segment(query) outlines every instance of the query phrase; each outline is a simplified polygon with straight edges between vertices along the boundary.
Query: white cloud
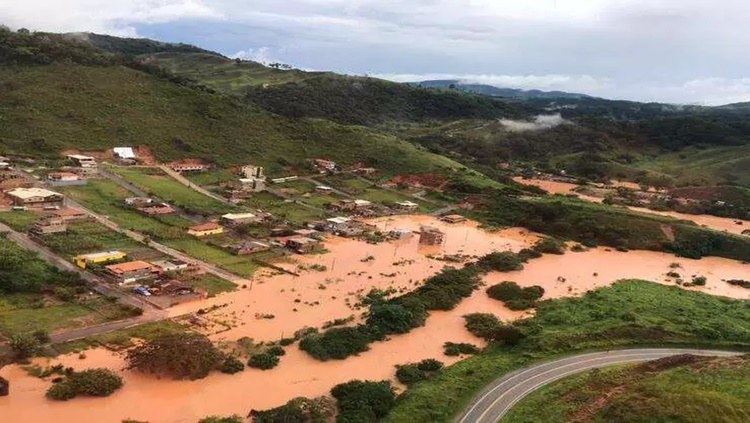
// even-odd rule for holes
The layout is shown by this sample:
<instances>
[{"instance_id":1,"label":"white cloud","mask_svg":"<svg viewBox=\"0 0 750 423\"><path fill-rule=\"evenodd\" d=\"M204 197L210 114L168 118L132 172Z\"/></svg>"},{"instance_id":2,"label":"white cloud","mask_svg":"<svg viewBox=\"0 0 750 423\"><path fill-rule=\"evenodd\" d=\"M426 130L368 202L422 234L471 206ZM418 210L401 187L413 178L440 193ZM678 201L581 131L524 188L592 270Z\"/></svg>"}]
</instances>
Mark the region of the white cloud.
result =
<instances>
[{"instance_id":1,"label":"white cloud","mask_svg":"<svg viewBox=\"0 0 750 423\"><path fill-rule=\"evenodd\" d=\"M505 126L508 131L515 132L535 131L553 128L562 124L567 123L567 121L559 114L547 115L537 115L533 121L522 121L507 119L501 119L500 122Z\"/></svg>"},{"instance_id":2,"label":"white cloud","mask_svg":"<svg viewBox=\"0 0 750 423\"><path fill-rule=\"evenodd\" d=\"M0 2L0 18L4 24L14 28L25 27L34 30L57 32L96 32L117 35L132 36L137 35L133 25L140 23L164 23L184 19L215 19L223 17L221 13L204 4L202 0L91 0L39 0L27 1L5 0Z\"/></svg>"},{"instance_id":3,"label":"white cloud","mask_svg":"<svg viewBox=\"0 0 750 423\"><path fill-rule=\"evenodd\" d=\"M237 52L229 57L244 60L248 60L258 62L264 64L277 63L280 61L273 58L269 47L260 47L255 49L251 48Z\"/></svg>"}]
</instances>

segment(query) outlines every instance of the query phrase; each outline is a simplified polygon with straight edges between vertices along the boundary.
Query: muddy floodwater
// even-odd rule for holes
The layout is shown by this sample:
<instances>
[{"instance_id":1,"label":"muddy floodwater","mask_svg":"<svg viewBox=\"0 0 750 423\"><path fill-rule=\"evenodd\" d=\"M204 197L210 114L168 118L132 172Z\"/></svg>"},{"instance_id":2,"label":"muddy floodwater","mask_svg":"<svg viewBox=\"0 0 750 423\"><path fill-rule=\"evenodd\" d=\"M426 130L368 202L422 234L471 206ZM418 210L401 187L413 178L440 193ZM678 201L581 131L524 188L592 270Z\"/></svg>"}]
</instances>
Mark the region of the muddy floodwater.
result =
<instances>
[{"instance_id":1,"label":"muddy floodwater","mask_svg":"<svg viewBox=\"0 0 750 423\"><path fill-rule=\"evenodd\" d=\"M84 361L74 355L36 361L44 365L60 363L77 368L106 367L120 370L126 385L109 398L79 398L63 403L45 400L44 394L50 382L31 377L17 365L0 368L0 375L11 381L11 395L0 399L0 422L119 422L126 418L152 422L192 422L209 415L247 414L248 410L279 406L295 396L316 396L326 394L333 385L357 378L374 380L393 379L395 365L434 357L449 364L457 359L442 355L442 346L445 341L484 344L464 329L462 315L473 312L490 312L507 321L524 316L487 297L483 290L478 290L452 311L432 313L425 326L373 345L370 351L342 361L318 362L299 350L296 344L289 346L278 367L268 371L249 369L236 375L212 374L205 379L191 382L160 379L123 370L124 362L121 356L103 349L87 351ZM284 267L298 272L299 276L262 272L242 289L199 303L185 304L171 311L175 316L215 305L222 307L205 315L209 324L204 330L213 340L220 341L249 337L257 341L270 341L289 336L304 326L319 327L327 321L348 316L361 317L362 310L353 309L360 296L373 288L392 289L403 292L416 288L423 279L437 272L447 263L438 259L445 255L479 256L495 250L518 250L535 242L538 237L518 228L486 233L471 222L449 225L427 216L404 216L372 220L382 229L417 229L424 224L436 225L446 232L446 244L436 247L420 247L416 236L409 239L372 244L360 241L335 238L326 242L327 254L293 257L294 262L284 263ZM726 259L710 258L699 260L680 259L664 253L636 251L624 253L600 248L578 253L570 252L560 256L548 255L528 263L523 271L486 275L487 284L511 279L522 285L542 285L547 292L545 298L579 295L588 290L625 278L640 278L671 285L676 283L665 276L673 262L680 263L677 271L686 278L697 274L708 278L707 287L696 288L708 293L746 299L750 297L750 290L730 286L720 279L746 278L750 266ZM325 266L313 271L313 264Z\"/></svg>"},{"instance_id":2,"label":"muddy floodwater","mask_svg":"<svg viewBox=\"0 0 750 423\"><path fill-rule=\"evenodd\" d=\"M678 219L691 221L699 225L717 230L731 233L740 234L745 230L750 228L750 221L730 218L725 218L709 215L697 215L668 211L657 211L639 207L627 207L631 210L656 215L671 217ZM518 177L514 181L523 184L536 186L543 189L552 194L573 194L586 201L597 202L602 202L602 198L584 195L572 191L580 185L569 183L535 179L525 179ZM632 183L625 183L621 182L614 185L619 186L624 186L633 189L638 189L638 186L633 187Z\"/></svg>"}]
</instances>

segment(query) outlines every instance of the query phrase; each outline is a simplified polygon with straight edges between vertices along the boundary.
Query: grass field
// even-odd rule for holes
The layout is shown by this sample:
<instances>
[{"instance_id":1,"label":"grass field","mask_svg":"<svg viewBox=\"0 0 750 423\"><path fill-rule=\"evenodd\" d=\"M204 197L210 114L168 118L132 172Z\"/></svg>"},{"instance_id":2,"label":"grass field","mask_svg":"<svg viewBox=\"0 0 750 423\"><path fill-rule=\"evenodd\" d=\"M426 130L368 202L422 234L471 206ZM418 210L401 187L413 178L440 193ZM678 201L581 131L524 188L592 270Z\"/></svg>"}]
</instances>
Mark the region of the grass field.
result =
<instances>
[{"instance_id":1,"label":"grass field","mask_svg":"<svg viewBox=\"0 0 750 423\"><path fill-rule=\"evenodd\" d=\"M410 201L419 204L419 212L426 213L433 211L436 207L426 202L415 199L409 195L381 188L374 184L351 175L338 174L319 178L322 182L358 198L382 204L391 207L395 202Z\"/></svg>"},{"instance_id":2,"label":"grass field","mask_svg":"<svg viewBox=\"0 0 750 423\"><path fill-rule=\"evenodd\" d=\"M217 186L222 183L239 180L240 176L223 169L214 169L207 171L190 173L192 172L183 173L183 176L192 182L200 186Z\"/></svg>"},{"instance_id":3,"label":"grass field","mask_svg":"<svg viewBox=\"0 0 750 423\"><path fill-rule=\"evenodd\" d=\"M680 289L648 282L631 280L619 282L612 286L593 291L580 298L550 300L539 303L536 315L516 325L528 336L516 347L492 346L481 353L449 367L428 381L418 383L399 399L397 406L385 421L390 422L447 422L462 410L474 395L493 380L513 370L540 360L584 350L607 349L635 345L698 345L717 348L724 347L750 348L750 303Z\"/></svg>"},{"instance_id":4,"label":"grass field","mask_svg":"<svg viewBox=\"0 0 750 423\"><path fill-rule=\"evenodd\" d=\"M41 237L45 245L55 252L59 254L70 258L79 254L90 253L109 250L121 250L127 253L131 253L140 250L147 250L145 246L120 233L113 231L99 223L95 222L82 222L69 224L67 232L63 233L44 235Z\"/></svg>"},{"instance_id":5,"label":"grass field","mask_svg":"<svg viewBox=\"0 0 750 423\"><path fill-rule=\"evenodd\" d=\"M750 358L746 356L739 358L674 358L641 365L622 366L601 370L597 370L566 378L536 391L513 407L503 421L509 423L562 423L572 421L583 423L604 422L678 422L693 423L746 422L750 419Z\"/></svg>"},{"instance_id":6,"label":"grass field","mask_svg":"<svg viewBox=\"0 0 750 423\"><path fill-rule=\"evenodd\" d=\"M7 212L0 212L0 221L6 224L17 231L25 232L35 223L41 218L41 214L27 211L11 211Z\"/></svg>"},{"instance_id":7,"label":"grass field","mask_svg":"<svg viewBox=\"0 0 750 423\"><path fill-rule=\"evenodd\" d=\"M216 276L209 274L205 274L199 276L194 279L187 281L191 286L205 290L210 296L214 296L224 292L229 292L237 289L237 285Z\"/></svg>"},{"instance_id":8,"label":"grass field","mask_svg":"<svg viewBox=\"0 0 750 423\"><path fill-rule=\"evenodd\" d=\"M227 213L237 208L227 205L200 193L186 186L167 175L160 170L144 168L126 168L118 167L111 170L145 191L158 197L164 201L175 205L187 211L207 215L211 215Z\"/></svg>"},{"instance_id":9,"label":"grass field","mask_svg":"<svg viewBox=\"0 0 750 423\"><path fill-rule=\"evenodd\" d=\"M288 202L268 192L256 193L245 202L245 207L251 209L259 209L272 214L277 217L285 219L296 224L317 220L326 217L326 213L297 204L292 202Z\"/></svg>"},{"instance_id":10,"label":"grass field","mask_svg":"<svg viewBox=\"0 0 750 423\"><path fill-rule=\"evenodd\" d=\"M133 345L132 338L142 339L147 341L152 340L164 335L179 334L189 332L188 328L171 320L163 320L156 322L148 323L130 328L110 332L78 340L55 345L54 348L58 353L63 354L81 351L91 347L103 345L108 345L122 347L128 347Z\"/></svg>"}]
</instances>

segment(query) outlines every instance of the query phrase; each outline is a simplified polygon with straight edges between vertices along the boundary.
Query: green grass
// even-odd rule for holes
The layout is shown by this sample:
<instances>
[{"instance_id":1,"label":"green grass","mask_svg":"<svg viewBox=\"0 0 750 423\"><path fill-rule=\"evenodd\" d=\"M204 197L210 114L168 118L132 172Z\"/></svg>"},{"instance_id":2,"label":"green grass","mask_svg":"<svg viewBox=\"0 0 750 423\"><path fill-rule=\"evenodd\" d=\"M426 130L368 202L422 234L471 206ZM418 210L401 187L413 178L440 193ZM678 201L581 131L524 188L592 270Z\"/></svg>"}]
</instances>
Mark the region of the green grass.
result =
<instances>
[{"instance_id":1,"label":"green grass","mask_svg":"<svg viewBox=\"0 0 750 423\"><path fill-rule=\"evenodd\" d=\"M128 253L147 249L143 245L120 233L114 231L97 222L81 222L69 224L68 231L64 233L43 235L41 238L46 246L56 253L70 258L79 254L91 253L100 251L115 250L121 250Z\"/></svg>"},{"instance_id":2,"label":"green grass","mask_svg":"<svg viewBox=\"0 0 750 423\"><path fill-rule=\"evenodd\" d=\"M27 231L35 223L39 220L41 216L40 214L27 211L11 211L7 212L0 212L0 221L6 224L15 230L23 232Z\"/></svg>"},{"instance_id":3,"label":"green grass","mask_svg":"<svg viewBox=\"0 0 750 423\"><path fill-rule=\"evenodd\" d=\"M227 170L221 169L213 169L205 172L189 173L191 172L183 173L183 176L192 182L200 186L217 186L222 183L234 181L238 181L240 177L236 174L232 173Z\"/></svg>"},{"instance_id":4,"label":"green grass","mask_svg":"<svg viewBox=\"0 0 750 423\"><path fill-rule=\"evenodd\" d=\"M367 181L350 175L333 175L319 178L323 183L331 186L358 198L382 204L390 207L396 202L407 201L411 201L419 204L419 211L425 213L433 211L436 207L434 205L416 199L408 195L397 192L384 189L379 187L373 183Z\"/></svg>"},{"instance_id":5,"label":"green grass","mask_svg":"<svg viewBox=\"0 0 750 423\"><path fill-rule=\"evenodd\" d=\"M327 213L313 209L307 208L302 205L290 202L286 202L285 200L267 192L254 193L253 196L245 201L245 208L252 209L259 209L272 214L277 217L284 219L296 224L317 220L326 217Z\"/></svg>"},{"instance_id":6,"label":"green grass","mask_svg":"<svg viewBox=\"0 0 750 423\"><path fill-rule=\"evenodd\" d=\"M217 247L212 246L194 237L179 239L166 239L161 241L166 245L181 251L190 256L200 260L215 264L220 267L243 277L250 277L260 267L246 256L236 256Z\"/></svg>"},{"instance_id":7,"label":"green grass","mask_svg":"<svg viewBox=\"0 0 750 423\"><path fill-rule=\"evenodd\" d=\"M698 358L694 361L681 362L677 359L666 359L644 365L620 366L602 370L596 370L564 379L542 388L515 405L502 421L509 423L563 423L574 419L578 422L643 421L677 421L686 423L741 422L750 421L750 359L746 356L741 358Z\"/></svg>"},{"instance_id":8,"label":"green grass","mask_svg":"<svg viewBox=\"0 0 750 423\"><path fill-rule=\"evenodd\" d=\"M707 149L688 148L676 153L663 154L638 162L636 166L648 171L670 175L674 177L679 185L711 185L719 183L731 183L750 187L750 175L747 171L750 166L750 145L734 147L715 147Z\"/></svg>"},{"instance_id":9,"label":"green grass","mask_svg":"<svg viewBox=\"0 0 750 423\"><path fill-rule=\"evenodd\" d=\"M185 210L209 215L214 214L221 214L233 211L236 208L220 202L186 186L167 175L159 170L154 169L136 168L112 168L111 170L145 191L160 198L160 199L173 204Z\"/></svg>"},{"instance_id":10,"label":"green grass","mask_svg":"<svg viewBox=\"0 0 750 423\"><path fill-rule=\"evenodd\" d=\"M162 320L141 325L89 337L82 339L55 345L54 348L58 353L63 354L80 351L101 345L110 345L122 347L128 347L133 345L132 339L135 338L149 341L165 335L186 333L190 331L188 328L171 320Z\"/></svg>"},{"instance_id":11,"label":"green grass","mask_svg":"<svg viewBox=\"0 0 750 423\"><path fill-rule=\"evenodd\" d=\"M205 274L188 281L189 284L195 288L199 288L205 290L210 296L214 296L224 292L230 292L237 289L237 285L216 276L209 274Z\"/></svg>"},{"instance_id":12,"label":"green grass","mask_svg":"<svg viewBox=\"0 0 750 423\"><path fill-rule=\"evenodd\" d=\"M493 380L513 370L539 360L586 350L607 349L636 345L697 345L716 348L727 347L750 348L750 302L734 300L643 281L621 281L612 286L593 291L580 298L557 299L539 302L536 316L517 324L527 336L517 347L492 346L480 354L460 362L444 370L429 381L418 383L400 398L397 406L385 421L391 422L434 422L449 421L467 405L473 396Z\"/></svg>"}]
</instances>

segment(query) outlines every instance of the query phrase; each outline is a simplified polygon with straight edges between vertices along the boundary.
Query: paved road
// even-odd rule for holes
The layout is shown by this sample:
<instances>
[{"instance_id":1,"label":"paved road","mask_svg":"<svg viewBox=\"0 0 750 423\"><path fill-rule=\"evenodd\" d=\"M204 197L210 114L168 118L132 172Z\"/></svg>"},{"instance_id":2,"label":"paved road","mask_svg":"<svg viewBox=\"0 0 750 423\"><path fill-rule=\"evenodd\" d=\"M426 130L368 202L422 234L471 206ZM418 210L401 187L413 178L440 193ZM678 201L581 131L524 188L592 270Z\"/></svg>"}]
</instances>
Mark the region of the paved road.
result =
<instances>
[{"instance_id":1,"label":"paved road","mask_svg":"<svg viewBox=\"0 0 750 423\"><path fill-rule=\"evenodd\" d=\"M460 417L455 420L459 423L496 423L519 401L529 394L545 385L570 375L583 372L587 370L621 364L643 362L680 354L689 354L707 356L733 356L742 354L727 351L686 349L639 349L617 350L577 355L539 364L531 367L514 372L496 380L477 396Z\"/></svg>"}]
</instances>

